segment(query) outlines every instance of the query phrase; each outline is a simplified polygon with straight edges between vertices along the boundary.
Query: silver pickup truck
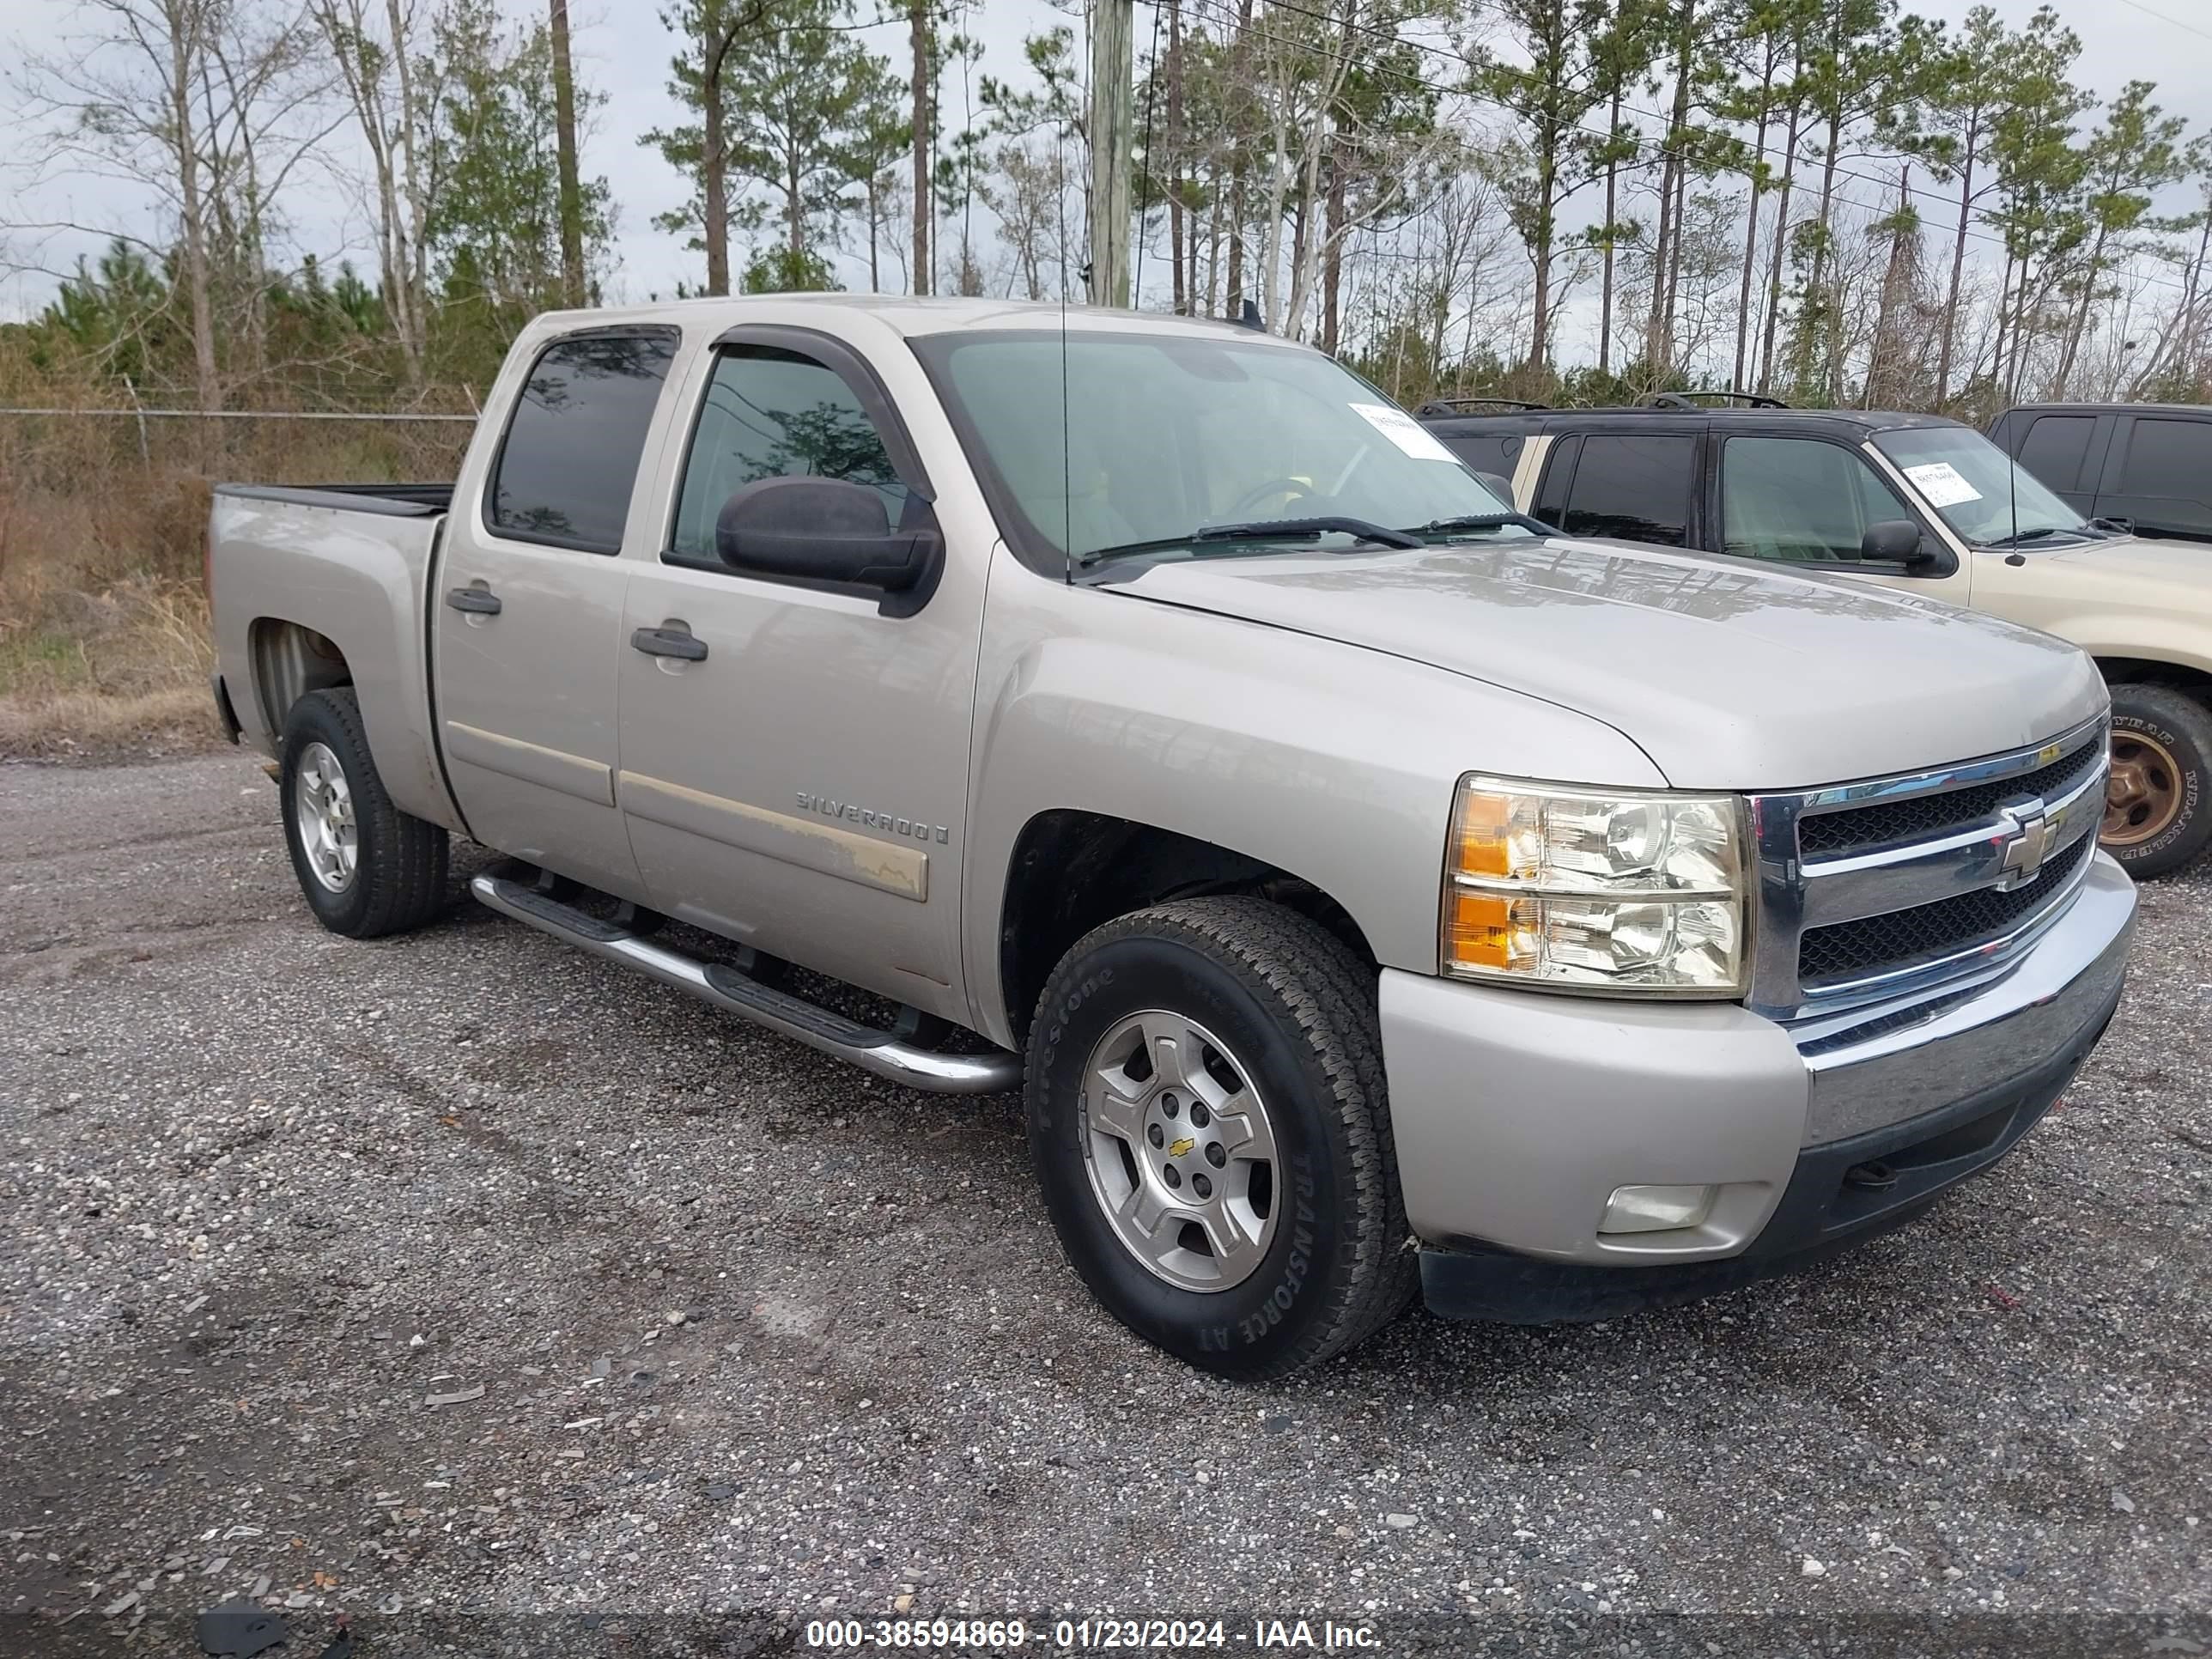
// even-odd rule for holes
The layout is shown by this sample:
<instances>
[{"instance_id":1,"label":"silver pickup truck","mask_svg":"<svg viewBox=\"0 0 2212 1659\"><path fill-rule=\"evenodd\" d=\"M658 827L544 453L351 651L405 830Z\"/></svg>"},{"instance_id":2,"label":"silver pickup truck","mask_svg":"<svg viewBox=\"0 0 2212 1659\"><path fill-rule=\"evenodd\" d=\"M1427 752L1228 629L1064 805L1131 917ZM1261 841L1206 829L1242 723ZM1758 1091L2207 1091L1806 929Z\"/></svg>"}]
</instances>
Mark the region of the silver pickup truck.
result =
<instances>
[{"instance_id":1,"label":"silver pickup truck","mask_svg":"<svg viewBox=\"0 0 2212 1659\"><path fill-rule=\"evenodd\" d=\"M2095 837L2107 766L2106 690L2088 657L2058 640L1937 602L1672 551L1560 538L1515 514L1402 410L1316 352L1222 325L989 303L803 296L546 315L517 339L453 487L221 489L210 526L221 708L236 733L276 759L291 858L317 919L356 938L422 926L446 902L450 835L509 856L469 885L494 910L875 1073L928 1091L1020 1091L1042 1200L1076 1271L1115 1317L1194 1365L1233 1376L1283 1374L1359 1341L1421 1295L1440 1313L1524 1321L1601 1317L1797 1264L1909 1217L2025 1135L2102 1034L2119 997L2136 896Z\"/></svg>"}]
</instances>

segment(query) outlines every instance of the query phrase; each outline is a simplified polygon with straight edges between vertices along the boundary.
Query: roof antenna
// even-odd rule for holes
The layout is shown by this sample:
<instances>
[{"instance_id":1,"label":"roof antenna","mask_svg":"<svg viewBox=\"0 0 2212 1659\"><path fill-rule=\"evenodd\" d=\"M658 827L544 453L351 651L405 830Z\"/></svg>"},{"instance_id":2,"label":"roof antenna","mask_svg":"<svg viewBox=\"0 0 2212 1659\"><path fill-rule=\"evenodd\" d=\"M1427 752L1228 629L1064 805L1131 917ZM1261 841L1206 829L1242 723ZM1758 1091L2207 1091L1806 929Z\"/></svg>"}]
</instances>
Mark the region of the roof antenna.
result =
<instances>
[{"instance_id":1,"label":"roof antenna","mask_svg":"<svg viewBox=\"0 0 2212 1659\"><path fill-rule=\"evenodd\" d=\"M1072 466L1069 404L1067 329L1066 322L1068 275L1063 257L1059 289L1059 319L1062 417L1063 528L1063 582L1071 586L1073 583ZM1066 187L1066 143L1058 144L1060 189L1064 200ZM1084 280L1089 283L1090 265L1083 267Z\"/></svg>"}]
</instances>

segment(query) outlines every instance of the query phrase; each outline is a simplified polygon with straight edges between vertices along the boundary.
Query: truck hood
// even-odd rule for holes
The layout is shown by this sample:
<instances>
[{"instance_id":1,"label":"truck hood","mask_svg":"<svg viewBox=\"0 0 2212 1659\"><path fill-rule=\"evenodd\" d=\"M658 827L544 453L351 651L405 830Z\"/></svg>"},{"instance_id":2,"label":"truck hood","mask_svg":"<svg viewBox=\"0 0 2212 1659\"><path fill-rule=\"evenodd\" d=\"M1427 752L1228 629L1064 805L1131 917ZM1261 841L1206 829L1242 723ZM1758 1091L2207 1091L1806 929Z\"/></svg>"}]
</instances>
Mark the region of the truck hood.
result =
<instances>
[{"instance_id":1,"label":"truck hood","mask_svg":"<svg viewBox=\"0 0 2212 1659\"><path fill-rule=\"evenodd\" d=\"M2117 580L2155 585L2166 604L2194 591L2200 602L2212 601L2212 548L2203 543L2130 537L2056 550L2041 556L2084 575L2091 572ZM2039 557L2031 551L2028 567L2033 568Z\"/></svg>"},{"instance_id":2,"label":"truck hood","mask_svg":"<svg viewBox=\"0 0 2212 1659\"><path fill-rule=\"evenodd\" d=\"M1334 640L1424 663L1595 716L1636 742L1675 787L1740 791L1801 788L1936 766L2040 742L2103 711L2108 698L2093 662L2063 641L1975 613L1848 578L1809 579L1735 560L1701 557L1620 543L1556 539L1459 544L1401 552L1206 559L1152 566L1109 591Z\"/></svg>"}]
</instances>

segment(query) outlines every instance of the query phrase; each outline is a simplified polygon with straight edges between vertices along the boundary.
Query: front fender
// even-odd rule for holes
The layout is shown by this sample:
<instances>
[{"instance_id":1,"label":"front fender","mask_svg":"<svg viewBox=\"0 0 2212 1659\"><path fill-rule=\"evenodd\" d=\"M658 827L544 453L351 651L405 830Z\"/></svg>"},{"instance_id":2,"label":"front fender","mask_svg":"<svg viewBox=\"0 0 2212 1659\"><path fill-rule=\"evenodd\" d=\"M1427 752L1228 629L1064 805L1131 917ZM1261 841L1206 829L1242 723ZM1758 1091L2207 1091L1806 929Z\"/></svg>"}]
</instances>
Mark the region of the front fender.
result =
<instances>
[{"instance_id":1,"label":"front fender","mask_svg":"<svg viewBox=\"0 0 2212 1659\"><path fill-rule=\"evenodd\" d=\"M963 951L975 1025L998 1042L1012 1041L998 949L1009 866L1024 829L1040 813L1064 808L1113 816L1204 841L1290 872L1328 894L1352 916L1382 966L1435 973L1440 883L1454 786L1470 769L1569 781L1663 787L1665 780L1642 751L1614 729L1561 707L1370 649L1143 599L1128 590L1048 583L1006 560L994 573L979 681L964 879Z\"/></svg>"}]
</instances>

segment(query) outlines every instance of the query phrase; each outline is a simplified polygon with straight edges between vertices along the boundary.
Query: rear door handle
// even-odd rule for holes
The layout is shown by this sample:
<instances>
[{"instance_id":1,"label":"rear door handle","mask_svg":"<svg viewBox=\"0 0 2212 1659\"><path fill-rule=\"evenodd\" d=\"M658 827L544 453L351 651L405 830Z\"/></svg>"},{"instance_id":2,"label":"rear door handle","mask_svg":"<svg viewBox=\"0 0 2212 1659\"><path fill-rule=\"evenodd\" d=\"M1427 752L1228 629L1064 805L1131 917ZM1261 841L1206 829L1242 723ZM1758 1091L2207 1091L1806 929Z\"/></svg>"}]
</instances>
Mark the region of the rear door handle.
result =
<instances>
[{"instance_id":1,"label":"rear door handle","mask_svg":"<svg viewBox=\"0 0 2212 1659\"><path fill-rule=\"evenodd\" d=\"M449 590L445 598L445 605L463 613L494 616L501 613L502 603L496 595L482 587L457 587Z\"/></svg>"},{"instance_id":2,"label":"rear door handle","mask_svg":"<svg viewBox=\"0 0 2212 1659\"><path fill-rule=\"evenodd\" d=\"M708 645L686 630L666 628L641 628L634 630L631 640L633 648L647 655L691 661L704 660L709 653Z\"/></svg>"}]
</instances>

